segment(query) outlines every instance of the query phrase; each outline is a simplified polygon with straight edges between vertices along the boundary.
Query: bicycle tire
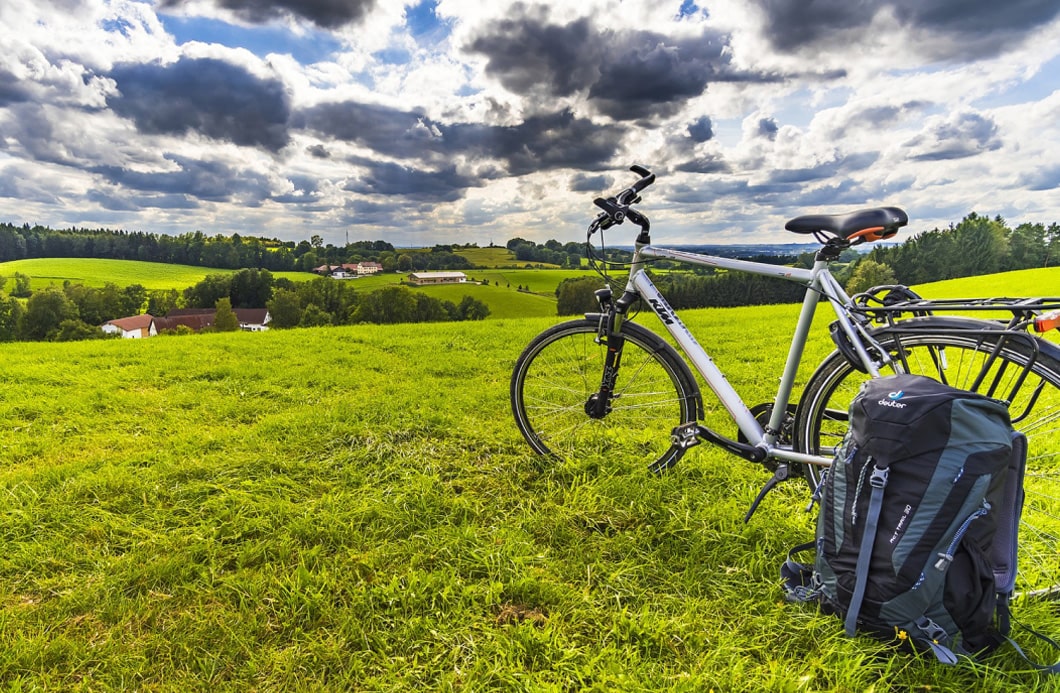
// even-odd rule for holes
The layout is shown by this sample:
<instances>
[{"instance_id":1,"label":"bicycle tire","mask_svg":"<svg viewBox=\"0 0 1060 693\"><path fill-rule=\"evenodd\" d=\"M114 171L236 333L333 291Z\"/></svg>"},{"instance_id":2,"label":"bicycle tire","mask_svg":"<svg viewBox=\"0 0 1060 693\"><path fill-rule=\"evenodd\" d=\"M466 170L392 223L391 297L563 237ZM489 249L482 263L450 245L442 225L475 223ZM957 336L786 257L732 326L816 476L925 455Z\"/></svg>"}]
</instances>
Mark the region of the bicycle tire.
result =
<instances>
[{"instance_id":1,"label":"bicycle tire","mask_svg":"<svg viewBox=\"0 0 1060 693\"><path fill-rule=\"evenodd\" d=\"M1060 596L1060 347L1027 334L1014 340L998 334L998 324L975 321L994 330L993 336L971 328L931 333L933 323L947 330L955 325L970 327L973 321L949 318L932 323L932 317L908 321L919 323L914 331L903 331L899 326L894 333L882 335L881 346L896 355L900 342L910 372L919 373L963 389L972 390L1010 402L1013 425L1027 436L1028 450L1024 506L1019 535L1019 573L1016 592ZM836 351L811 376L796 412L794 446L803 453L829 456L848 425L848 405L867 376ZM821 468L806 465L806 475L812 489L819 483ZM988 364L988 357L996 352L997 358ZM1025 373L1024 381L1017 381L1020 373Z\"/></svg>"},{"instance_id":2,"label":"bicycle tire","mask_svg":"<svg viewBox=\"0 0 1060 693\"><path fill-rule=\"evenodd\" d=\"M624 346L610 411L604 418L592 418L587 412L587 401L600 390L607 344L599 336L599 320L586 318L555 325L534 338L518 358L512 375L510 393L512 411L522 436L537 453L570 459L593 454L648 459L648 470L658 474L673 466L687 450L672 443L671 434L675 426L696 421L701 410L700 391L691 372L672 346L644 327L630 322L623 323Z\"/></svg>"}]
</instances>

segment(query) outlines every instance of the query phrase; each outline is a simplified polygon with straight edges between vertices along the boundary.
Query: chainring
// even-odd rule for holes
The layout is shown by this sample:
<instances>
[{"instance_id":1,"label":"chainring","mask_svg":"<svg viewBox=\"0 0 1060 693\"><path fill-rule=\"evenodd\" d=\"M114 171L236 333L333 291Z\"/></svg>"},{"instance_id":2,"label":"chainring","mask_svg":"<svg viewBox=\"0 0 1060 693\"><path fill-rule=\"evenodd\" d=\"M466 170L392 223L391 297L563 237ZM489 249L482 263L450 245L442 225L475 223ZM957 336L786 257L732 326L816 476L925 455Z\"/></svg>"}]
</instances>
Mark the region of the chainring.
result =
<instances>
[{"instance_id":1,"label":"chainring","mask_svg":"<svg viewBox=\"0 0 1060 693\"><path fill-rule=\"evenodd\" d=\"M786 415L782 423L776 443L789 446L793 444L793 436L796 404L787 404ZM763 402L750 408L750 412L763 428L767 427L771 416L774 404L770 402ZM775 459L767 459L762 464L771 471L776 471L778 464ZM737 440L743 443L749 443L742 431L738 431Z\"/></svg>"}]
</instances>

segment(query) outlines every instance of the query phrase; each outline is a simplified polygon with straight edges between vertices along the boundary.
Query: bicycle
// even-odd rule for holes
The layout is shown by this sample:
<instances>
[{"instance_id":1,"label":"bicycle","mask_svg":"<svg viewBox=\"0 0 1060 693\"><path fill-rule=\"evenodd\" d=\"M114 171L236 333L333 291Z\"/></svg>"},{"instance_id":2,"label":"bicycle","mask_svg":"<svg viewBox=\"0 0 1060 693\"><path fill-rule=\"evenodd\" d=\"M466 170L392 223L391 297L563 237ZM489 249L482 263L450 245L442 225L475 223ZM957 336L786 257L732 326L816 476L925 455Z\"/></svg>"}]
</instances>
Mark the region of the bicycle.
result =
<instances>
[{"instance_id":1,"label":"bicycle","mask_svg":"<svg viewBox=\"0 0 1060 693\"><path fill-rule=\"evenodd\" d=\"M600 311L550 327L533 339L517 359L510 383L511 405L518 429L538 454L566 457L594 454L647 458L649 471L660 474L673 466L693 447L705 441L752 462L766 465L774 473L748 509L747 520L777 483L802 475L814 491L848 425L848 406L864 380L894 372L921 373L951 385L1008 401L1013 424L1027 436L1029 446L1025 505L1020 537L1021 593L1060 594L1060 346L1032 334L1060 327L1060 298L927 300L902 285L881 286L849 297L828 269L846 248L892 237L909 222L905 211L895 207L878 207L845 214L799 216L785 223L786 230L812 236L821 244L810 270L669 249L651 244L649 219L634 207L656 176L642 166L632 167L640 179L614 196L593 200L601 211L588 227L586 245L590 264L608 281L607 264L593 253L592 236L629 220L639 229L621 296L609 287L595 292ZM776 394L771 402L749 407L655 286L648 270L655 259L769 276L807 287ZM814 369L797 401L792 400L794 385L817 306L824 299L836 314L829 330L835 349ZM702 424L705 403L697 380L680 349L740 431L735 441ZM637 304L657 316L677 347L633 320ZM938 314L1001 310L1011 317L1002 320Z\"/></svg>"}]
</instances>

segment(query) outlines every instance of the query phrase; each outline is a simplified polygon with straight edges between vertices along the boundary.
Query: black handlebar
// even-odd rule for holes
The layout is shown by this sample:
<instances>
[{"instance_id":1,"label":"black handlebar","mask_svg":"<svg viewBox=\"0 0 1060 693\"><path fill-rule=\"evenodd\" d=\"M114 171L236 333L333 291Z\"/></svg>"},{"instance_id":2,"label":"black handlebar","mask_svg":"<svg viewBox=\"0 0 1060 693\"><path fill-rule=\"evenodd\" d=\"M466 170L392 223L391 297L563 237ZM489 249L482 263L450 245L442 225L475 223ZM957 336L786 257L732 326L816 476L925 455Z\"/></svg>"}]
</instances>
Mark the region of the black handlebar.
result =
<instances>
[{"instance_id":1,"label":"black handlebar","mask_svg":"<svg viewBox=\"0 0 1060 693\"><path fill-rule=\"evenodd\" d=\"M647 233L650 228L650 221L643 215L629 206L639 203L641 199L640 192L655 181L656 176L643 166L633 165L630 170L640 176L640 180L611 198L596 198L593 203L603 210L603 214L599 215L590 228L592 232L596 228L606 229L624 222L627 218L640 227L643 233Z\"/></svg>"}]
</instances>

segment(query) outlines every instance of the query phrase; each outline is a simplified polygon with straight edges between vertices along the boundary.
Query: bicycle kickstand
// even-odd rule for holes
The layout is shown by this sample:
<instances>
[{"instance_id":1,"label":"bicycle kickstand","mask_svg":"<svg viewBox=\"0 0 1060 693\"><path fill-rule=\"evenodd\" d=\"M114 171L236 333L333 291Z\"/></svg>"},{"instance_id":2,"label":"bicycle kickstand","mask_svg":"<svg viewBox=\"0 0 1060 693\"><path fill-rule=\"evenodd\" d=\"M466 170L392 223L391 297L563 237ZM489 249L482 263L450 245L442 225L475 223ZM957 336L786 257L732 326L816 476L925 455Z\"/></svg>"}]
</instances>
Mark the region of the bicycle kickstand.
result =
<instances>
[{"instance_id":1,"label":"bicycle kickstand","mask_svg":"<svg viewBox=\"0 0 1060 693\"><path fill-rule=\"evenodd\" d=\"M749 522L761 502L764 498L777 484L788 479L790 475L790 469L788 463L782 462L777 467L772 478L771 477L760 491L747 512L744 519L745 523Z\"/></svg>"}]
</instances>

